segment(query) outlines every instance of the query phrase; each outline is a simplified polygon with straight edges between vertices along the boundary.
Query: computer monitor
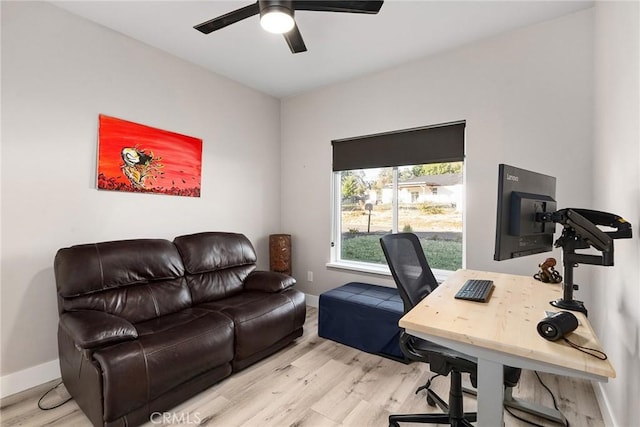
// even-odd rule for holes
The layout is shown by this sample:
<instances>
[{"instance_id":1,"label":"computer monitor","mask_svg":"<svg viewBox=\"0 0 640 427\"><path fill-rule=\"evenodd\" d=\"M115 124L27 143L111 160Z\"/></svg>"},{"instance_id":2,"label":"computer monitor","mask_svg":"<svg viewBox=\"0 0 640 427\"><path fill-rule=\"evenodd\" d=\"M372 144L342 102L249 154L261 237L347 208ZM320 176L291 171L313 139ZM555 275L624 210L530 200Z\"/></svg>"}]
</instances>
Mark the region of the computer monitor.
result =
<instances>
[{"instance_id":1,"label":"computer monitor","mask_svg":"<svg viewBox=\"0 0 640 427\"><path fill-rule=\"evenodd\" d=\"M553 242L555 223L551 222L543 222L536 218L536 214L556 212L556 178L500 163L499 168L496 234L494 260L499 261L551 251L553 247Z\"/></svg>"},{"instance_id":2,"label":"computer monitor","mask_svg":"<svg viewBox=\"0 0 640 427\"><path fill-rule=\"evenodd\" d=\"M620 216L610 213L586 209L568 208L557 210L555 198L556 179L553 177L503 164L499 164L499 170L496 237L494 259L498 261L551 251L554 246L562 249L562 263L564 270L564 279L562 285L563 297L550 302L555 307L587 313L583 303L573 299L573 291L578 288L573 281L573 268L581 264L612 266L614 261L614 250L613 239L632 238L631 225ZM563 225L562 232L559 238L553 243L555 224ZM575 251L590 248L598 250L602 254L579 253ZM603 231L598 226L606 227L611 231Z\"/></svg>"}]
</instances>

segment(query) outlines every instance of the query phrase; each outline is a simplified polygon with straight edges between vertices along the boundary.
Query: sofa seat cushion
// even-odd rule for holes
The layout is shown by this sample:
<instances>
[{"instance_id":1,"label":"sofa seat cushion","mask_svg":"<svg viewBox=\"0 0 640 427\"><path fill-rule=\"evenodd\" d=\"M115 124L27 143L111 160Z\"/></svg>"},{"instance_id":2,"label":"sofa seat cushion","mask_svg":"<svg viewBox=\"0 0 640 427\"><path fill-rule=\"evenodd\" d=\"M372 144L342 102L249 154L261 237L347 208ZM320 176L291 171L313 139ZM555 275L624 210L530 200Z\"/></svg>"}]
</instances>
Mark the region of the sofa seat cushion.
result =
<instances>
[{"instance_id":1,"label":"sofa seat cushion","mask_svg":"<svg viewBox=\"0 0 640 427\"><path fill-rule=\"evenodd\" d=\"M197 308L188 308L172 314L163 316L146 321L134 324L139 337L158 333L181 327L194 321L206 316L209 321L212 319L209 315L211 311ZM212 322L212 324L223 322L227 323L219 317Z\"/></svg>"},{"instance_id":2,"label":"sofa seat cushion","mask_svg":"<svg viewBox=\"0 0 640 427\"><path fill-rule=\"evenodd\" d=\"M296 302L290 296L281 294L273 294L256 291L247 291L238 295L221 300L202 304L197 307L218 311L226 315L233 320L235 327L235 355L234 360L239 361L247 358L269 347L274 343L290 334L301 327L298 314L300 310Z\"/></svg>"},{"instance_id":3,"label":"sofa seat cushion","mask_svg":"<svg viewBox=\"0 0 640 427\"><path fill-rule=\"evenodd\" d=\"M222 314L200 309L186 309L184 311L161 317L135 325L139 334L138 339L118 344L94 352L94 357L102 368L104 403L104 414L107 421L114 420L143 405L175 387L209 370L225 364L229 364L233 358L233 322Z\"/></svg>"}]
</instances>

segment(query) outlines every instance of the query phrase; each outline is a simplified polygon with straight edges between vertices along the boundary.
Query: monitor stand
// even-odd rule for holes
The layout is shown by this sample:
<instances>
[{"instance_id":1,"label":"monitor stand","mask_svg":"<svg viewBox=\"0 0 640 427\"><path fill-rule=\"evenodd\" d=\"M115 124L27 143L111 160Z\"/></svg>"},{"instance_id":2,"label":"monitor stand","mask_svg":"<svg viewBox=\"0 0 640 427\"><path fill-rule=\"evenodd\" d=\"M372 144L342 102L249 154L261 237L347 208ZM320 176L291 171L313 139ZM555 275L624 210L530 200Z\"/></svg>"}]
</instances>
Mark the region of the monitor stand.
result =
<instances>
[{"instance_id":1,"label":"monitor stand","mask_svg":"<svg viewBox=\"0 0 640 427\"><path fill-rule=\"evenodd\" d=\"M573 283L573 270L575 263L574 259L576 255L571 248L570 252L563 248L564 281L562 282L563 297L549 302L552 306L566 310L583 312L587 317L587 310L582 301L573 300L573 291L579 287Z\"/></svg>"},{"instance_id":2,"label":"monitor stand","mask_svg":"<svg viewBox=\"0 0 640 427\"><path fill-rule=\"evenodd\" d=\"M581 264L613 266L613 239L632 237L631 224L619 216L610 213L581 209L566 209L557 211L550 215L544 214L538 221L545 222L551 221L564 225L562 235L555 242L555 247L562 247L564 272L563 297L549 303L555 307L581 312L587 315L587 311L582 302L573 300L573 290L578 288L573 282L573 268ZM575 249L585 249L592 247L602 252L600 256L575 253ZM613 232L604 232L596 226L601 225L617 229Z\"/></svg>"},{"instance_id":3,"label":"monitor stand","mask_svg":"<svg viewBox=\"0 0 640 427\"><path fill-rule=\"evenodd\" d=\"M567 300L560 298L553 301L549 301L552 306L566 310L574 311L578 311L584 313L586 317L588 315L587 310L582 301L573 300Z\"/></svg>"}]
</instances>

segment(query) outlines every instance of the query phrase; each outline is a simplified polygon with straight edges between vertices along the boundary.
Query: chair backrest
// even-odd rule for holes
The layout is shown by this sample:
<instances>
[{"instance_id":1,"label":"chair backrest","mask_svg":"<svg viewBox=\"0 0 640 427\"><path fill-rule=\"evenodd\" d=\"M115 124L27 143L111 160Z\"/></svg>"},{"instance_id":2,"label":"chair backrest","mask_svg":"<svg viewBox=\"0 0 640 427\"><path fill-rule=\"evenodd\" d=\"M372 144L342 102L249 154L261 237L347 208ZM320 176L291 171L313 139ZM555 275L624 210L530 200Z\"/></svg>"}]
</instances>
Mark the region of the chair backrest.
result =
<instances>
[{"instance_id":1,"label":"chair backrest","mask_svg":"<svg viewBox=\"0 0 640 427\"><path fill-rule=\"evenodd\" d=\"M380 240L381 245L386 259L404 304L404 312L406 313L437 287L438 283L428 263L418 237L412 233L385 234Z\"/></svg>"}]
</instances>

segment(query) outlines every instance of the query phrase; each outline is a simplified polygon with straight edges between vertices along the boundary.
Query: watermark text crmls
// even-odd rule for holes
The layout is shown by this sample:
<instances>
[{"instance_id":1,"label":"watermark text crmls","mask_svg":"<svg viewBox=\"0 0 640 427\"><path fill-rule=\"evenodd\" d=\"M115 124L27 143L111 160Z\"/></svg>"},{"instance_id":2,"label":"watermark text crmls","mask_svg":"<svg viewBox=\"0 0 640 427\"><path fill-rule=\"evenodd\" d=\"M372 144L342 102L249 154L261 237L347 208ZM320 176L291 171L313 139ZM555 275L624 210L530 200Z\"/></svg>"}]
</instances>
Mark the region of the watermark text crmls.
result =
<instances>
[{"instance_id":1,"label":"watermark text crmls","mask_svg":"<svg viewBox=\"0 0 640 427\"><path fill-rule=\"evenodd\" d=\"M158 425L167 424L190 425L188 424L198 425L202 421L202 417L200 416L199 412L153 412L150 416L150 423Z\"/></svg>"}]
</instances>

